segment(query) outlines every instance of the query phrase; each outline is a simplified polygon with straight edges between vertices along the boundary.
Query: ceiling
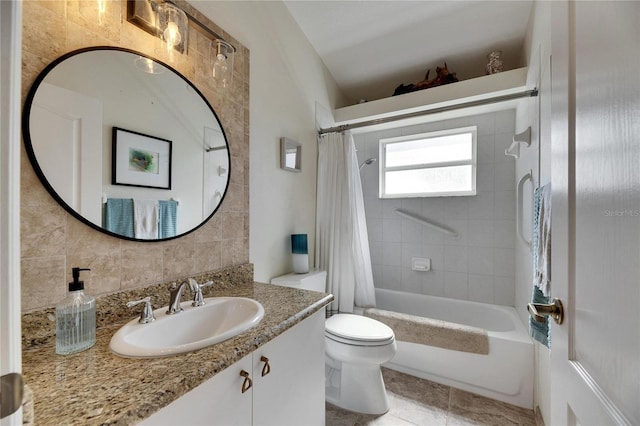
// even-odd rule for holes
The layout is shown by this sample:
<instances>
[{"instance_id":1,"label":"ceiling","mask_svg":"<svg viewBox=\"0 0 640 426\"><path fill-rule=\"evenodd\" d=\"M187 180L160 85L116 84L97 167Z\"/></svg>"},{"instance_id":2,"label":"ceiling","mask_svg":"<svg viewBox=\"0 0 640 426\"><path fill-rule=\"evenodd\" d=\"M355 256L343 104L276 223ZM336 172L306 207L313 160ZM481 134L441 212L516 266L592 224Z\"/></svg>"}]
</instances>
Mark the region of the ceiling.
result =
<instances>
[{"instance_id":1,"label":"ceiling","mask_svg":"<svg viewBox=\"0 0 640 426\"><path fill-rule=\"evenodd\" d=\"M399 84L415 83L424 79L427 70L431 69L430 79L435 78L435 68L446 63L450 72L455 72L460 80L477 77L485 74L488 52L502 49L505 70L525 66L523 48L533 0L485 1L443 1L363 0L317 1L284 0L285 4L293 17L316 50L351 104L363 99L369 101L391 96Z\"/></svg>"}]
</instances>

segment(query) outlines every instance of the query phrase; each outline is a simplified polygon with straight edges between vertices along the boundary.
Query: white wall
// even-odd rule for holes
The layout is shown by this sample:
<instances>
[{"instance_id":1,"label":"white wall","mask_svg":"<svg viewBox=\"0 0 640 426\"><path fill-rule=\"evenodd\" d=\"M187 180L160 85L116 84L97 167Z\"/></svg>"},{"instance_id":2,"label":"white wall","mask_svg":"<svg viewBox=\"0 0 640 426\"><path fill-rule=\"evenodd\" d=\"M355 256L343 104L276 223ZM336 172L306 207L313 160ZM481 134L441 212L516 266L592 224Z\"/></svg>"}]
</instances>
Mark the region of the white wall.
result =
<instances>
[{"instance_id":1,"label":"white wall","mask_svg":"<svg viewBox=\"0 0 640 426\"><path fill-rule=\"evenodd\" d=\"M550 2L534 2L525 45L529 70L528 79L528 87L538 87L539 96L521 104L516 113L516 131L521 131L532 126L532 148L524 150L516 165L516 179L531 169L534 173L536 186L544 185L550 182L551 155L550 150L550 75L551 27ZM538 406L545 423L550 424L550 350L536 341L535 346L535 373L534 406ZM516 244L516 308L521 319L526 325L530 319L525 306L530 301L532 289L532 261L531 252L523 244ZM532 220L529 216L526 220Z\"/></svg>"},{"instance_id":2,"label":"white wall","mask_svg":"<svg viewBox=\"0 0 640 426\"><path fill-rule=\"evenodd\" d=\"M282 2L278 1L191 1L190 3L250 49L250 259L255 265L255 279L263 282L292 270L290 250L290 233L307 233L309 237L310 260L314 258L317 142L315 127L315 101L330 110L343 100L334 81ZM279 139L286 136L303 144L302 173L282 171L279 166Z\"/></svg>"},{"instance_id":3,"label":"white wall","mask_svg":"<svg viewBox=\"0 0 640 426\"><path fill-rule=\"evenodd\" d=\"M355 135L359 163L378 155L379 139L389 137L477 125L477 196L386 199L378 199L378 162L361 169L375 287L510 306L514 306L515 292L515 258L514 254L515 224L514 159L503 154L514 134L515 110L504 111ZM392 212L397 207L452 228L459 233L459 237L448 236L401 217ZM419 272L411 270L411 257L426 257L431 259L431 271Z\"/></svg>"}]
</instances>

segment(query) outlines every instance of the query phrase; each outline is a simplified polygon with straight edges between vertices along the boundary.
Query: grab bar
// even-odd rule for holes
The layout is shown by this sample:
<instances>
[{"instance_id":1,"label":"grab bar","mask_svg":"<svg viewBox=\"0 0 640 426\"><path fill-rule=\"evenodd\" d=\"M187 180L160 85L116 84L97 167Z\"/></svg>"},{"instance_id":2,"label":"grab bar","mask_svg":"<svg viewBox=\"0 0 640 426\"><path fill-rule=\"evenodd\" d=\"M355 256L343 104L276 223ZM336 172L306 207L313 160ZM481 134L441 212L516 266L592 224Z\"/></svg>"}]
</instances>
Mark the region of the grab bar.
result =
<instances>
[{"instance_id":1,"label":"grab bar","mask_svg":"<svg viewBox=\"0 0 640 426\"><path fill-rule=\"evenodd\" d=\"M523 203L524 199L523 192L524 185L528 179L533 183L533 177L531 169L519 181L517 187L517 198L516 209L517 207L516 220L517 234L520 240L528 246L531 251L532 245L531 240L526 239L523 233L523 212L524 208Z\"/></svg>"},{"instance_id":2,"label":"grab bar","mask_svg":"<svg viewBox=\"0 0 640 426\"><path fill-rule=\"evenodd\" d=\"M447 227L428 220L415 215L396 208L394 211L397 214L418 223L449 235L456 237L459 236L457 232Z\"/></svg>"}]
</instances>

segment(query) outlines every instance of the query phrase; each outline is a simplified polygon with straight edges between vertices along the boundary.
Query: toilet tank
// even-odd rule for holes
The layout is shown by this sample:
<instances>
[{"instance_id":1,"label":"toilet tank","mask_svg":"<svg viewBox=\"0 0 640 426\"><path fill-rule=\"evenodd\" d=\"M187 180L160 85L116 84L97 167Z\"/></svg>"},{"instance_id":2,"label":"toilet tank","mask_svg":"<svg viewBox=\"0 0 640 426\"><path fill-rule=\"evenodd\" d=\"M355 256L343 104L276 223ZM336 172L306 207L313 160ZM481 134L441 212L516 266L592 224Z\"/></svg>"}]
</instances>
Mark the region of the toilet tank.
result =
<instances>
[{"instance_id":1,"label":"toilet tank","mask_svg":"<svg viewBox=\"0 0 640 426\"><path fill-rule=\"evenodd\" d=\"M301 274L292 273L271 279L271 284L308 290L322 292L326 292L326 271L313 269L308 272L309 273Z\"/></svg>"}]
</instances>

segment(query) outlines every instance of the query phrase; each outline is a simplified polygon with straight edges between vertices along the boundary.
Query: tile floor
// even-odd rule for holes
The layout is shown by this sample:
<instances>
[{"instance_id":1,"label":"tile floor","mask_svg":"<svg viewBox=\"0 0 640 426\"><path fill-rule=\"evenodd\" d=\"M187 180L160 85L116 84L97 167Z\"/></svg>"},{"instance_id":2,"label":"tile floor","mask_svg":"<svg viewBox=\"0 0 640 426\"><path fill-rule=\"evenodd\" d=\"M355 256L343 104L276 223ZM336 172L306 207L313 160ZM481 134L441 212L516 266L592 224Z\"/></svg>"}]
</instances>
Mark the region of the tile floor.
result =
<instances>
[{"instance_id":1,"label":"tile floor","mask_svg":"<svg viewBox=\"0 0 640 426\"><path fill-rule=\"evenodd\" d=\"M364 425L391 426L450 426L489 425L493 426L514 425L536 426L534 411L500 402L447 386L424 380L388 369L382 368L391 408L386 414L379 416L359 414L340 409L327 403L326 408L326 426L360 426Z\"/></svg>"}]
</instances>

